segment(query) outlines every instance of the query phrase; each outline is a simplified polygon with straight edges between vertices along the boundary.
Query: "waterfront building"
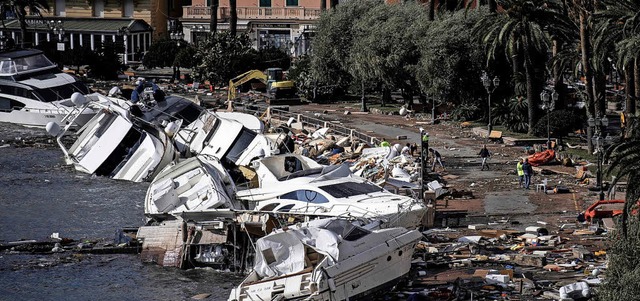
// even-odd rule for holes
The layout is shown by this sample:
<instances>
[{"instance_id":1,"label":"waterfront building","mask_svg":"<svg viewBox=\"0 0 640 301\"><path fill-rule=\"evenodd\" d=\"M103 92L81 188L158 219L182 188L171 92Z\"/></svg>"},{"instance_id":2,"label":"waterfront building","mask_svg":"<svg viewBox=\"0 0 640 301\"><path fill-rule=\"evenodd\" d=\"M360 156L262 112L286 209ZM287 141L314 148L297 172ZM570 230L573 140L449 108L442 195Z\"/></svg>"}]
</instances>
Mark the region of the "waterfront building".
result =
<instances>
[{"instance_id":1,"label":"waterfront building","mask_svg":"<svg viewBox=\"0 0 640 301\"><path fill-rule=\"evenodd\" d=\"M309 50L310 40L313 36L314 24L319 17L323 9L321 0L237 0L237 32L247 32L256 49L268 47L277 47L294 56L298 56L304 54ZM190 5L183 6L182 16L180 20L186 41L196 43L210 31L211 11L211 0L193 0ZM218 22L217 31L228 30L230 21L230 9L229 0L220 0L217 15ZM325 1L328 7L331 1Z\"/></svg>"}]
</instances>

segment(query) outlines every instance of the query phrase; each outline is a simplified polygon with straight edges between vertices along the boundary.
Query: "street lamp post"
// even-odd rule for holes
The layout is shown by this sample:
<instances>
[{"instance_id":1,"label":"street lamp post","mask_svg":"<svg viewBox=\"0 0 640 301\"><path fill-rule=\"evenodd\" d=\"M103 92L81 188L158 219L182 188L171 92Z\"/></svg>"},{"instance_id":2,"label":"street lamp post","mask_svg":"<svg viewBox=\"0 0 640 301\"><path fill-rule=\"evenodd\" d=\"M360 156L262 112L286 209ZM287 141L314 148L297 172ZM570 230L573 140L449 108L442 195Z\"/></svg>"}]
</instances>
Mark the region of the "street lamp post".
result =
<instances>
[{"instance_id":1,"label":"street lamp post","mask_svg":"<svg viewBox=\"0 0 640 301\"><path fill-rule=\"evenodd\" d=\"M488 94L488 130L487 137L488 139L490 135L492 130L491 107L491 95L499 85L500 81L500 79L496 76L492 81L489 77L486 72L483 72L482 76L481 77L481 81L486 90Z\"/></svg>"},{"instance_id":2,"label":"street lamp post","mask_svg":"<svg viewBox=\"0 0 640 301\"><path fill-rule=\"evenodd\" d=\"M180 21L175 20L171 20L175 22L173 22L171 28L170 36L171 40L176 41L176 44L178 48L179 49L181 45L181 41L183 40L185 35L184 34L182 24L178 22ZM179 81L180 79L180 73L179 66L178 66L174 64L173 67L173 80Z\"/></svg>"},{"instance_id":3,"label":"street lamp post","mask_svg":"<svg viewBox=\"0 0 640 301\"><path fill-rule=\"evenodd\" d=\"M428 159L428 151L429 135L422 126L419 130L420 131L421 147L420 152L421 176L420 183L421 193L421 197L424 201L424 185L427 173L425 167L425 163Z\"/></svg>"},{"instance_id":4,"label":"street lamp post","mask_svg":"<svg viewBox=\"0 0 640 301\"><path fill-rule=\"evenodd\" d=\"M602 128L608 126L608 120L606 116L602 117L590 118L587 120L589 127L594 128L594 133L593 137L596 141L596 150L598 163L597 170L597 177L596 182L599 189L599 200L604 200L604 194L602 180L602 154L604 150L602 142Z\"/></svg>"},{"instance_id":5,"label":"street lamp post","mask_svg":"<svg viewBox=\"0 0 640 301\"><path fill-rule=\"evenodd\" d=\"M554 90L550 95L547 90L543 90L540 95L541 99L543 103L542 109L547 111L547 149L551 149L550 130L550 113L554 108L557 101L559 97L559 94Z\"/></svg>"}]
</instances>

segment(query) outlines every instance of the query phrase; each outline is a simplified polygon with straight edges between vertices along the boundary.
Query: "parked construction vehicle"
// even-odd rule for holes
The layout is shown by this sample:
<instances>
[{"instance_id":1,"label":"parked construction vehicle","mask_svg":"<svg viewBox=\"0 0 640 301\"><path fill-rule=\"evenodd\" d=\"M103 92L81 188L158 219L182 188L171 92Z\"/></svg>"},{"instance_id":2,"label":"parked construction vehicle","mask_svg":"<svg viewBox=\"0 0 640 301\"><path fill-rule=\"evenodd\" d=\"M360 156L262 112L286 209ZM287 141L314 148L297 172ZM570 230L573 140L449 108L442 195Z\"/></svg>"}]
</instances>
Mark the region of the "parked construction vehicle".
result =
<instances>
[{"instance_id":1,"label":"parked construction vehicle","mask_svg":"<svg viewBox=\"0 0 640 301\"><path fill-rule=\"evenodd\" d=\"M237 76L229 81L228 94L228 100L231 101L236 99L239 87L243 84L253 79L257 79L258 80L266 85L266 89L267 103L272 104L282 104L287 103L292 104L300 101L300 98L296 94L296 90L294 82L289 80L284 80L284 74L282 68L268 68L265 73L259 70L251 70Z\"/></svg>"}]
</instances>

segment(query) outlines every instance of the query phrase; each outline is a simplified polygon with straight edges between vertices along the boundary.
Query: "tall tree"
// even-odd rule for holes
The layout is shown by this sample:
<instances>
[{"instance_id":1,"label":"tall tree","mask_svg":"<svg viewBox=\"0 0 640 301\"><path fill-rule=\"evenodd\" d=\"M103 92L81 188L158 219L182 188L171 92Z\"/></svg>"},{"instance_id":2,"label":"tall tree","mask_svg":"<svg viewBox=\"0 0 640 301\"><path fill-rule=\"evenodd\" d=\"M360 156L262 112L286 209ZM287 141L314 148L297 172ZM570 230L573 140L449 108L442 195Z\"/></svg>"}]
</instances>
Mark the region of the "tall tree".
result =
<instances>
[{"instance_id":1,"label":"tall tree","mask_svg":"<svg viewBox=\"0 0 640 301\"><path fill-rule=\"evenodd\" d=\"M486 46L488 57L488 63L498 55L504 55L513 64L522 64L526 80L526 86L528 106L528 133L533 134L533 128L537 121L537 109L540 101L539 96L544 80L544 71L539 67L544 65L547 52L550 47L550 39L544 29L551 25L558 31L567 32L574 30L574 25L562 14L547 3L554 1L532 0L523 1L515 0L506 0L500 2L503 11L495 16L489 15L478 22L474 28L481 40Z\"/></svg>"},{"instance_id":2,"label":"tall tree","mask_svg":"<svg viewBox=\"0 0 640 301\"><path fill-rule=\"evenodd\" d=\"M0 13L4 18L9 13L15 16L18 20L20 25L21 35L20 45L23 48L27 46L31 46L32 40L32 36L27 34L27 24L26 19L27 15L42 17L42 11L49 11L48 0L3 0L0 4Z\"/></svg>"}]
</instances>

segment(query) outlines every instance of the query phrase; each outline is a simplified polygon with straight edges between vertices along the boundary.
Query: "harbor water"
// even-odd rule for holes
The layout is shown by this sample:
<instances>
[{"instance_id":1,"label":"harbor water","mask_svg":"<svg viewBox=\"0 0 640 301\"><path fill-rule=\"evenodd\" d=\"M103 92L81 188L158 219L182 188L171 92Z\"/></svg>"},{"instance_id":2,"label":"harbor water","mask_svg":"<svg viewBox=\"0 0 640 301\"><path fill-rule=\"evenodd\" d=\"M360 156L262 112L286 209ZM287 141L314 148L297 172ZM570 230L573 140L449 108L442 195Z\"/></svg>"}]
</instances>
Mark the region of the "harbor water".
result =
<instances>
[{"instance_id":1,"label":"harbor water","mask_svg":"<svg viewBox=\"0 0 640 301\"><path fill-rule=\"evenodd\" d=\"M20 240L46 240L54 233L80 242L103 241L113 241L119 229L143 225L144 198L148 184L117 181L102 177L96 177L75 171L72 167L65 165L61 151L42 129L31 129L9 124L0 124L0 244ZM0 300L191 300L195 295L210 294L205 300L226 300L231 289L243 279L241 275L207 269L182 270L174 268L165 268L149 263L142 263L139 256L134 254L74 254L67 252L51 254L37 254L0 252Z\"/></svg>"}]
</instances>

